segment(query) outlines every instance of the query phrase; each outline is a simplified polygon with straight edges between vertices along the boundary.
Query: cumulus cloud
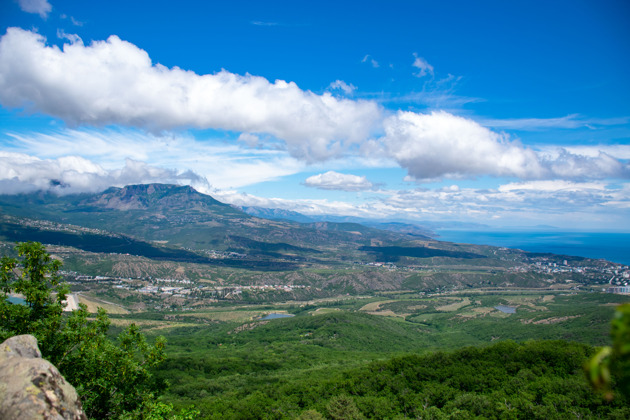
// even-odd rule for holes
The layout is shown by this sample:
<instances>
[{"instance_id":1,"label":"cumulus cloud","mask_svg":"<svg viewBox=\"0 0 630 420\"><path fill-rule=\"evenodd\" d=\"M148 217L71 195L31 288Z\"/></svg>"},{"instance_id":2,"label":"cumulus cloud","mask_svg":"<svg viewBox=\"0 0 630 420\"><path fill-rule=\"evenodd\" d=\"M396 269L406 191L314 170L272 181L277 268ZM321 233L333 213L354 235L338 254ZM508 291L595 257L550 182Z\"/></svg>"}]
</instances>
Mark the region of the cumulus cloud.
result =
<instances>
[{"instance_id":1,"label":"cumulus cloud","mask_svg":"<svg viewBox=\"0 0 630 420\"><path fill-rule=\"evenodd\" d=\"M9 107L23 107L61 118L71 124L87 124L100 125L115 124L159 130L180 127L211 128L253 133L267 133L283 140L292 155L311 162L325 159L339 153L371 135L383 112L375 102L337 98L327 92L321 95L302 90L294 83L278 80L272 83L262 77L237 75L224 70L212 75L200 75L175 67L170 69L153 63L145 51L114 36L87 46L80 43L64 44L63 49L47 45L43 36L17 28L9 28L0 41L0 103Z\"/></svg>"},{"instance_id":2,"label":"cumulus cloud","mask_svg":"<svg viewBox=\"0 0 630 420\"><path fill-rule=\"evenodd\" d=\"M559 148L556 146L548 146L540 148L543 155L549 156L552 159L556 159L561 152L567 152L571 154L594 158L598 157L602 154L613 156L617 159L630 160L630 145L621 145L623 144L609 145L604 144L602 145L584 145L566 146Z\"/></svg>"},{"instance_id":3,"label":"cumulus cloud","mask_svg":"<svg viewBox=\"0 0 630 420\"><path fill-rule=\"evenodd\" d=\"M52 9L52 5L46 0L18 0L18 4L22 11L29 13L38 14L43 18L47 18L48 14Z\"/></svg>"},{"instance_id":4,"label":"cumulus cloud","mask_svg":"<svg viewBox=\"0 0 630 420\"><path fill-rule=\"evenodd\" d=\"M514 177L524 179L554 179L558 178L575 179L630 178L630 165L600 150L596 156L574 153L562 148L555 149L554 153L541 153L526 147L516 141L511 141L506 134L495 132L471 120L440 111L423 114L400 111L384 120L385 135L382 141L384 153L396 159L400 166L408 170L409 175L416 180L425 180L443 177L452 178L461 178L488 175L499 177Z\"/></svg>"},{"instance_id":5,"label":"cumulus cloud","mask_svg":"<svg viewBox=\"0 0 630 420\"><path fill-rule=\"evenodd\" d=\"M352 192L368 190L373 188L373 184L367 180L365 176L358 176L350 174L344 174L333 171L329 171L325 173L311 176L304 181L304 185L311 187L327 190L338 190Z\"/></svg>"},{"instance_id":6,"label":"cumulus cloud","mask_svg":"<svg viewBox=\"0 0 630 420\"><path fill-rule=\"evenodd\" d=\"M428 63L428 61L414 53L414 61L412 66L418 68L419 72L415 73L415 77L423 77L427 75L434 76L434 69L432 65Z\"/></svg>"},{"instance_id":7,"label":"cumulus cloud","mask_svg":"<svg viewBox=\"0 0 630 420\"><path fill-rule=\"evenodd\" d=\"M83 192L98 192L112 186L157 182L192 185L207 189L209 186L206 180L190 171L180 172L151 166L143 162L127 159L124 166L118 169L108 170L84 158L77 156L67 156L56 159L41 159L20 153L0 152L0 184L3 192L12 193L30 192L39 190L67 194Z\"/></svg>"},{"instance_id":8,"label":"cumulus cloud","mask_svg":"<svg viewBox=\"0 0 630 420\"><path fill-rule=\"evenodd\" d=\"M604 228L629 229L627 210L630 206L630 184L612 187L603 183L587 183L556 181L533 181L508 184L491 189L462 188L454 186L440 188L388 191L380 190L369 200L363 200L359 204L321 199L315 200L310 199L294 200L260 197L231 190L214 191L212 195L224 202L241 206L256 206L289 210L312 216L331 214L375 219L384 218L421 222L429 220L452 221L468 220L486 224L490 219L498 219L500 224L517 226L534 225L540 224L541 220L559 227L575 228L584 225L585 221Z\"/></svg>"},{"instance_id":9,"label":"cumulus cloud","mask_svg":"<svg viewBox=\"0 0 630 420\"><path fill-rule=\"evenodd\" d=\"M454 178L487 174L497 176L515 176L521 178L538 178L543 176L545 171L535 152L507 139L505 135L496 133L470 120L443 112L433 112L429 114L421 114L401 111L386 119L384 125L386 134L383 141L386 153L394 157L415 179L428 179L445 176Z\"/></svg>"},{"instance_id":10,"label":"cumulus cloud","mask_svg":"<svg viewBox=\"0 0 630 420\"><path fill-rule=\"evenodd\" d=\"M630 177L630 165L619 160L601 151L597 156L589 156L579 155L571 153L565 149L560 149L557 158L549 159L546 163L555 177L559 177L573 179L581 179L604 178L608 177L617 178L626 178Z\"/></svg>"},{"instance_id":11,"label":"cumulus cloud","mask_svg":"<svg viewBox=\"0 0 630 420\"><path fill-rule=\"evenodd\" d=\"M136 161L148 162L153 167L172 168L180 173L191 170L208 180L216 188L236 188L276 179L282 176L298 173L304 165L284 152L263 149L245 150L236 145L218 144L208 141L199 141L187 135L165 133L157 135L129 129L81 130L66 129L48 134L13 134L9 136L10 141L5 142L5 148L9 151L51 160L59 159L68 156L78 155L97 163L107 170L114 170L121 167L127 158Z\"/></svg>"},{"instance_id":12,"label":"cumulus cloud","mask_svg":"<svg viewBox=\"0 0 630 420\"><path fill-rule=\"evenodd\" d=\"M468 178L480 176L513 177L526 180L563 178L576 180L630 177L629 164L616 156L610 148L597 154L583 154L576 150L560 149L552 153L529 148L472 120L441 111L428 113L405 112L389 113L374 101L339 98L328 92L318 94L300 89L295 83L278 80L273 83L261 77L235 74L223 70L215 74L201 75L175 67L169 68L153 63L145 51L115 36L85 46L79 37L60 32L59 36L73 41L61 47L47 45L41 34L10 27L0 41L0 104L48 114L62 119L71 125L78 125L135 127L155 133L174 128L209 128L240 133L239 145L273 153L283 150L290 155L256 160L252 165L234 157L244 176L228 171L236 177L233 186L252 184L244 175L269 179L295 172L301 165L351 157L389 159L406 169L410 177L419 181L438 178ZM147 161L148 147L139 147L137 151L124 145L124 139L108 135L98 141L92 132L92 144L114 144L129 155L117 157ZM202 164L225 168L225 159L207 161L207 151L195 143L195 154L177 154L187 164L206 159ZM416 55L415 67L425 74L433 74L433 66ZM356 88L338 79L329 88L351 92ZM150 136L147 141L160 145L182 142ZM72 156L74 148L83 146L62 141L56 136L52 143L61 141ZM207 170L198 170L199 164L191 169L206 176ZM167 146L156 148L173 155ZM571 118L552 124L571 123ZM222 178L213 171L211 179ZM286 165L284 172L277 168Z\"/></svg>"}]
</instances>

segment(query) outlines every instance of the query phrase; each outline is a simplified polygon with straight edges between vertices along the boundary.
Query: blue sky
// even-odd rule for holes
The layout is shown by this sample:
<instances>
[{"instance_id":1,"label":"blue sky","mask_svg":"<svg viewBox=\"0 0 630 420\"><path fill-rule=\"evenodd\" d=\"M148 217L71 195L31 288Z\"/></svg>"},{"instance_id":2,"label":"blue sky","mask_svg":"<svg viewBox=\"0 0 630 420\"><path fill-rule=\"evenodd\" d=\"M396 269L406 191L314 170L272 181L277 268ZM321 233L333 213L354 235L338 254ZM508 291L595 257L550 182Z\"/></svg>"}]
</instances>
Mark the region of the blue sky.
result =
<instances>
[{"instance_id":1,"label":"blue sky","mask_svg":"<svg viewBox=\"0 0 630 420\"><path fill-rule=\"evenodd\" d=\"M85 2L44 0L3 1L0 10L0 191L11 193L47 189L63 194L145 182L186 183L227 203L294 210L307 214L339 214L390 220L475 222L498 226L554 225L562 228L630 231L630 6L627 1L370 1L362 2L230 1L130 1Z\"/></svg>"}]
</instances>

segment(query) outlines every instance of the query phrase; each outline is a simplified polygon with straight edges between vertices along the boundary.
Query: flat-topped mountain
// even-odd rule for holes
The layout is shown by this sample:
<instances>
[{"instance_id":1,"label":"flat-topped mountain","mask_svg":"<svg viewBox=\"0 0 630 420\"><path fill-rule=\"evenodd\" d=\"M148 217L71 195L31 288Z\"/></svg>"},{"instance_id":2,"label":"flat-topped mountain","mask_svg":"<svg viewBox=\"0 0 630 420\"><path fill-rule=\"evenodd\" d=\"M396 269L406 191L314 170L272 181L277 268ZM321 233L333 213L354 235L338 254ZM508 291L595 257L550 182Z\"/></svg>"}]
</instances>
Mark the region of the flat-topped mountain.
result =
<instances>
[{"instance_id":1,"label":"flat-topped mountain","mask_svg":"<svg viewBox=\"0 0 630 420\"><path fill-rule=\"evenodd\" d=\"M164 184L143 184L141 185L131 185L120 188L112 187L102 193L88 198L79 202L79 205L92 206L96 208L106 208L120 210L153 210L162 209L171 211L176 210L196 210L225 215L232 215L240 217L245 217L243 213L227 205L216 200L210 196L198 192L190 186L180 186Z\"/></svg>"}]
</instances>

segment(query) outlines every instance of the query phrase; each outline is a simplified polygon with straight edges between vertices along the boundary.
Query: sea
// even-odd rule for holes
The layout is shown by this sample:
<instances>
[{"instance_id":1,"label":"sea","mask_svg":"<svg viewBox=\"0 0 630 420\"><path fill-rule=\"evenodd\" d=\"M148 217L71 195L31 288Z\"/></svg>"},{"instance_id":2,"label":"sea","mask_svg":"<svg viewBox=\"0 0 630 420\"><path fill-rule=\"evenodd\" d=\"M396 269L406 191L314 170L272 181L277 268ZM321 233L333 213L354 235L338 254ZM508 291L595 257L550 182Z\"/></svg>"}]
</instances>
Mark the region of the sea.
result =
<instances>
[{"instance_id":1,"label":"sea","mask_svg":"<svg viewBox=\"0 0 630 420\"><path fill-rule=\"evenodd\" d=\"M515 248L531 252L550 253L599 259L604 259L609 261L626 265L630 265L630 233L595 232L573 231L539 231L517 230L468 230L438 229L436 239L444 241Z\"/></svg>"}]
</instances>

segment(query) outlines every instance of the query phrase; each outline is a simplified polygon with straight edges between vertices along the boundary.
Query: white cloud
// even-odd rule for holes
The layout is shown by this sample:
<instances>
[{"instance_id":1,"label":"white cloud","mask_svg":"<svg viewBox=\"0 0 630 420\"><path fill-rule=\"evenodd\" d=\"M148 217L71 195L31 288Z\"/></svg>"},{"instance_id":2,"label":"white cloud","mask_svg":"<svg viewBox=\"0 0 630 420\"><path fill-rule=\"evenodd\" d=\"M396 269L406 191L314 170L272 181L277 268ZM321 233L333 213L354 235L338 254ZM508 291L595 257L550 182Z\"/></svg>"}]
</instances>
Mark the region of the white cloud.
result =
<instances>
[{"instance_id":1,"label":"white cloud","mask_svg":"<svg viewBox=\"0 0 630 420\"><path fill-rule=\"evenodd\" d=\"M334 214L374 218L394 218L421 221L438 219L455 220L471 220L484 223L493 218L508 224L538 224L542 220L549 224L573 227L588 222L621 229L630 229L626 211L630 206L630 184L610 185L605 182L579 182L563 180L539 180L511 183L484 190L453 185L431 189L397 190L376 190L365 177L334 172L323 173L309 178L304 183L309 186L332 190L358 191L371 190L370 194L357 203L323 200L268 198L239 193L230 186L246 185L279 177L285 172L294 173L304 169L293 161L281 162L282 157L268 151L259 151L270 156L269 160L260 159L261 155L243 155L244 151L231 147L219 148L176 137L155 137L151 143L139 134L120 133L120 139L128 138L128 149L138 149L136 155L146 157L151 163L136 159L117 160L125 151L115 152L121 145L113 132L111 144L103 143L100 137L81 132L80 142L75 131L65 137L32 138L19 144L25 150L40 148L47 158L36 157L31 154L11 151L0 151L0 190L5 193L14 193L47 190L62 194L99 191L111 186L156 182L189 185L222 201L238 205L251 205L292 210L309 215ZM72 144L77 145L77 152L94 149L90 159L74 154L55 155L56 149L66 152Z\"/></svg>"},{"instance_id":2,"label":"white cloud","mask_svg":"<svg viewBox=\"0 0 630 420\"><path fill-rule=\"evenodd\" d=\"M238 138L238 141L243 143L245 144L250 148L255 148L260 146L261 145L261 141L260 137L254 134L248 133L241 133Z\"/></svg>"},{"instance_id":3,"label":"white cloud","mask_svg":"<svg viewBox=\"0 0 630 420\"><path fill-rule=\"evenodd\" d=\"M18 3L22 11L29 13L38 14L43 18L47 18L48 14L52 9L52 5L46 0L18 0Z\"/></svg>"},{"instance_id":4,"label":"white cloud","mask_svg":"<svg viewBox=\"0 0 630 420\"><path fill-rule=\"evenodd\" d=\"M545 162L555 177L571 179L592 179L612 177L613 178L628 178L630 175L630 165L619 160L605 153L601 152L595 157L581 155L571 153L565 149L559 149L559 153L556 157Z\"/></svg>"},{"instance_id":5,"label":"white cloud","mask_svg":"<svg viewBox=\"0 0 630 420\"><path fill-rule=\"evenodd\" d=\"M123 165L126 159L145 162L149 165L162 168L171 168L180 174L191 169L217 188L236 188L277 179L282 176L298 173L305 165L282 151L260 150L243 150L236 145L226 144L216 144L211 141L199 141L189 136L164 133L160 135L148 134L135 130L73 130L67 129L60 132L30 135L16 134L10 135L5 149L18 153L44 159L58 159L68 156L78 155L97 163L106 170L115 170ZM53 174L47 178L53 178L57 175Z\"/></svg>"},{"instance_id":6,"label":"white cloud","mask_svg":"<svg viewBox=\"0 0 630 420\"><path fill-rule=\"evenodd\" d=\"M459 221L464 220L485 223L494 220L501 224L515 226L536 225L542 222L572 229L593 226L629 231L630 223L627 217L627 210L630 206L630 184L623 184L619 187L612 188L602 183L567 183L554 181L541 183L536 182L514 183L494 189L481 190L473 188L462 188L454 186L444 188L389 191L379 190L377 198L357 204L326 200L293 200L260 197L227 190L213 191L212 195L221 201L240 206L256 206L289 210L312 216L330 214L381 219L387 218L414 221L420 224L424 221L433 220L445 221L450 220Z\"/></svg>"},{"instance_id":7,"label":"white cloud","mask_svg":"<svg viewBox=\"0 0 630 420\"><path fill-rule=\"evenodd\" d=\"M346 95L350 95L357 89L356 86L347 83L341 80L336 80L336 81L332 83L329 85L329 89L333 90L338 89L343 91Z\"/></svg>"},{"instance_id":8,"label":"white cloud","mask_svg":"<svg viewBox=\"0 0 630 420\"><path fill-rule=\"evenodd\" d=\"M593 128L601 126L611 126L628 124L630 117L610 118L606 119L596 118L585 118L577 114L571 114L563 117L549 118L529 118L507 119L480 119L479 122L485 126L497 128L530 131L536 131L547 130L553 128L567 129L584 128Z\"/></svg>"},{"instance_id":9,"label":"white cloud","mask_svg":"<svg viewBox=\"0 0 630 420\"><path fill-rule=\"evenodd\" d=\"M355 205L351 203L340 201L332 201L324 199L303 199L293 200L278 198L271 198L256 196L231 190L214 190L211 195L218 200L230 204L238 206L255 206L269 208L275 208L289 210L312 216L323 215L341 215L372 218L384 217L387 214L378 210L379 205L373 206L368 204L362 205Z\"/></svg>"},{"instance_id":10,"label":"white cloud","mask_svg":"<svg viewBox=\"0 0 630 420\"><path fill-rule=\"evenodd\" d=\"M57 32L57 37L60 39L66 39L71 42L70 43L74 44L77 43L82 45L83 43L82 39L76 34L70 34L66 33L63 29L58 29Z\"/></svg>"},{"instance_id":11,"label":"white cloud","mask_svg":"<svg viewBox=\"0 0 630 420\"><path fill-rule=\"evenodd\" d=\"M297 172L306 164L350 158L375 157L395 161L417 180L444 178L473 178L479 176L514 177L527 180L560 178L577 180L630 177L630 167L609 148L596 155L574 149L536 151L471 120L445 112L417 113L400 111L391 115L373 101L338 98L327 92L320 95L300 89L295 83L282 81L270 82L262 77L237 75L224 70L213 75L200 75L175 67L170 69L153 63L145 51L115 36L84 46L79 38L60 32L60 36L73 40L61 48L46 45L43 36L17 28L10 28L0 40L0 103L8 107L22 107L61 118L70 124L101 126L112 124L151 130L154 134L165 129L190 127L229 130L240 134L240 144L256 148L254 160L235 145L229 158L202 142L173 136L137 135L132 147L126 143L127 139L107 130L103 134L79 130L53 135L49 143L69 155L93 156L96 151L107 148L108 152L96 160L103 165L108 158L116 166L127 157L164 167L183 169L183 165L210 179L213 185L237 187ZM416 67L428 74L434 70L426 61L417 56ZM338 79L330 87L350 91L355 88ZM31 155L46 157L40 148ZM45 142L34 139L39 146L49 149ZM91 139L87 142L72 142L86 136ZM195 152L184 152L182 143ZM151 150L158 150L167 157L159 156ZM32 139L21 139L26 147Z\"/></svg>"},{"instance_id":12,"label":"white cloud","mask_svg":"<svg viewBox=\"0 0 630 420\"><path fill-rule=\"evenodd\" d=\"M553 192L568 191L573 192L588 190L595 190L602 191L606 189L606 184L601 182L585 183L579 183L563 180L545 180L541 181L531 181L527 182L511 183L503 185L498 188L499 192L524 191Z\"/></svg>"},{"instance_id":13,"label":"white cloud","mask_svg":"<svg viewBox=\"0 0 630 420\"><path fill-rule=\"evenodd\" d=\"M373 184L367 180L365 176L358 176L350 174L344 174L333 171L329 171L325 173L311 176L305 180L304 185L311 187L327 190L356 191L361 191L368 190L373 188Z\"/></svg>"},{"instance_id":14,"label":"white cloud","mask_svg":"<svg viewBox=\"0 0 630 420\"><path fill-rule=\"evenodd\" d=\"M365 55L361 61L362 63L366 63L367 62L371 64L373 68L379 68L380 66L378 62L368 54L369 55Z\"/></svg>"},{"instance_id":15,"label":"white cloud","mask_svg":"<svg viewBox=\"0 0 630 420\"><path fill-rule=\"evenodd\" d=\"M558 148L551 154L548 148L544 153L540 153L515 141L511 141L506 134L497 133L469 119L456 116L442 111L425 114L400 111L384 120L385 136L382 140L385 154L396 159L400 166L408 170L409 175L417 180L424 180L440 178L466 178L485 175L500 177L514 177L522 179L575 179L630 178L630 165L609 154L600 151L596 156L570 152L562 148ZM623 149L608 149L615 152Z\"/></svg>"},{"instance_id":16,"label":"white cloud","mask_svg":"<svg viewBox=\"0 0 630 420\"><path fill-rule=\"evenodd\" d=\"M432 65L428 63L428 61L414 53L415 60L411 66L418 68L419 72L414 75L418 77L423 77L429 74L429 75L434 76L434 69Z\"/></svg>"},{"instance_id":17,"label":"white cloud","mask_svg":"<svg viewBox=\"0 0 630 420\"><path fill-rule=\"evenodd\" d=\"M124 166L118 169L108 170L84 158L77 156L67 156L56 159L41 159L20 153L0 152L0 182L3 192L16 193L33 191L37 190L52 191L62 194L66 194L82 192L96 192L101 191L111 186L122 186L132 184L159 182L191 185L208 188L207 181L190 171L181 172L154 167L142 162L127 159Z\"/></svg>"},{"instance_id":18,"label":"white cloud","mask_svg":"<svg viewBox=\"0 0 630 420\"><path fill-rule=\"evenodd\" d=\"M554 145L538 147L539 154L549 159L557 159L563 152L591 158L597 158L603 154L610 156L614 156L617 159L630 160L630 145L616 144L602 144L600 145L585 145L567 146L559 147Z\"/></svg>"},{"instance_id":19,"label":"white cloud","mask_svg":"<svg viewBox=\"0 0 630 420\"><path fill-rule=\"evenodd\" d=\"M429 114L421 114L401 111L385 120L385 134L384 142L386 153L395 158L401 166L407 169L410 175L419 180L445 176L453 178L482 175L505 176L515 176L521 178L539 178L545 175L545 170L540 163L535 152L507 139L504 135L498 134L470 120L443 112L433 112Z\"/></svg>"},{"instance_id":20,"label":"white cloud","mask_svg":"<svg viewBox=\"0 0 630 420\"><path fill-rule=\"evenodd\" d=\"M64 119L67 123L101 125L114 124L159 130L180 127L210 128L255 133L267 133L283 140L292 155L311 162L325 159L338 154L369 136L381 119L381 110L375 102L337 98L328 93L320 95L300 89L295 83L278 80L272 83L263 78L250 75L240 76L224 70L213 75L199 75L176 67L171 69L152 63L147 53L134 45L112 36L106 41L97 41L88 46L77 43L64 45L63 49L46 45L42 35L16 28L10 28L0 41L0 103L10 107L24 107Z\"/></svg>"}]
</instances>

